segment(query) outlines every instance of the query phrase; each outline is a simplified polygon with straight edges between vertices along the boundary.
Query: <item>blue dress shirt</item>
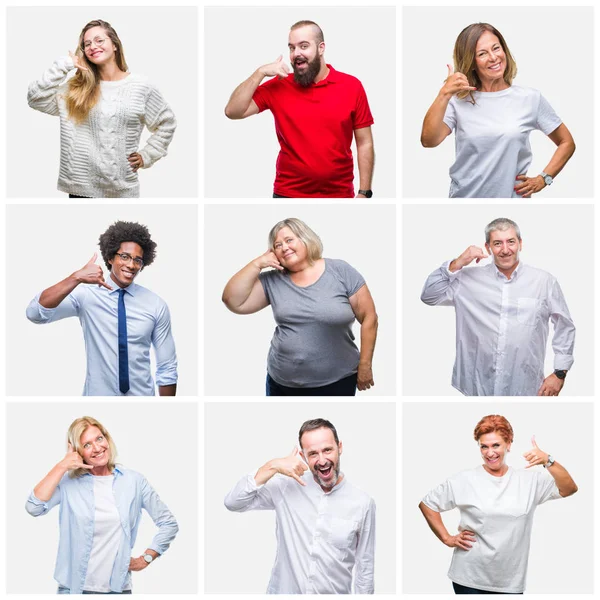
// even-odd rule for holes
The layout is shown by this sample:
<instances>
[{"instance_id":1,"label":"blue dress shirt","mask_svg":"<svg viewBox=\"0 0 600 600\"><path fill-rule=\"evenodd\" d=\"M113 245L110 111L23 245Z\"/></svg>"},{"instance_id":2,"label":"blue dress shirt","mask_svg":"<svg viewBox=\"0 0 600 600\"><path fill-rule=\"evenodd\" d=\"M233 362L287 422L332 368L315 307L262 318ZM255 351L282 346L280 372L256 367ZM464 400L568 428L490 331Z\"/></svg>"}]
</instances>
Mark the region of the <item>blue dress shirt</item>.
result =
<instances>
[{"instance_id":1,"label":"blue dress shirt","mask_svg":"<svg viewBox=\"0 0 600 600\"><path fill-rule=\"evenodd\" d=\"M40 293L30 303L26 312L28 319L37 324L43 324L74 316L79 318L83 330L87 359L87 373L83 392L83 396L124 396L119 389L118 310L119 286L112 290L93 284L80 284L55 308L45 308L39 302ZM129 363L129 376L130 388L126 395L151 396L156 393L150 369L150 346L154 345L157 365L156 383L159 387L177 383L177 360L174 342L171 331L169 308L160 297L142 286L132 283L125 290Z\"/></svg>"},{"instance_id":2,"label":"blue dress shirt","mask_svg":"<svg viewBox=\"0 0 600 600\"><path fill-rule=\"evenodd\" d=\"M32 491L26 503L26 511L33 516L44 515L60 502L59 523L60 538L54 577L61 587L68 588L71 594L81 594L86 577L87 569L93 542L95 505L93 475L86 473L78 478L72 478L66 473L48 502L40 501ZM179 530L175 518L142 474L117 465L114 470L113 492L122 527L121 539L110 580L111 591L120 592L131 583L129 567L132 549L135 543L141 516L141 508L145 509L159 529L148 548L162 555L167 549Z\"/></svg>"}]
</instances>

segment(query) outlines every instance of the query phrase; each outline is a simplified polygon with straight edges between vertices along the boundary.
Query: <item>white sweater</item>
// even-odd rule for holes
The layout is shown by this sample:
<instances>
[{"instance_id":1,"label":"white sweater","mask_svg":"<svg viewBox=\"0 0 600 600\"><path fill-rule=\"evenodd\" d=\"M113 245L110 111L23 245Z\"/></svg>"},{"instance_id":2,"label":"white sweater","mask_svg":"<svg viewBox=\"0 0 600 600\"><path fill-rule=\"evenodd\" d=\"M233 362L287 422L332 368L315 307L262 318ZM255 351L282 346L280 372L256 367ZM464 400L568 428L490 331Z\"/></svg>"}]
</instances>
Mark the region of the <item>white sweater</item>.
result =
<instances>
[{"instance_id":1,"label":"white sweater","mask_svg":"<svg viewBox=\"0 0 600 600\"><path fill-rule=\"evenodd\" d=\"M72 195L99 198L139 197L139 185L137 173L132 171L127 158L132 152L140 152L146 169L166 155L176 127L174 114L159 92L143 75L130 74L120 81L101 81L101 97L90 112L86 121L78 125L68 117L65 99L67 88L66 76L75 66L69 57L58 58L40 79L30 84L28 91L28 103L30 107L45 113L60 117L61 131L61 151L58 190ZM144 124L153 133L142 150L138 148Z\"/></svg>"}]
</instances>

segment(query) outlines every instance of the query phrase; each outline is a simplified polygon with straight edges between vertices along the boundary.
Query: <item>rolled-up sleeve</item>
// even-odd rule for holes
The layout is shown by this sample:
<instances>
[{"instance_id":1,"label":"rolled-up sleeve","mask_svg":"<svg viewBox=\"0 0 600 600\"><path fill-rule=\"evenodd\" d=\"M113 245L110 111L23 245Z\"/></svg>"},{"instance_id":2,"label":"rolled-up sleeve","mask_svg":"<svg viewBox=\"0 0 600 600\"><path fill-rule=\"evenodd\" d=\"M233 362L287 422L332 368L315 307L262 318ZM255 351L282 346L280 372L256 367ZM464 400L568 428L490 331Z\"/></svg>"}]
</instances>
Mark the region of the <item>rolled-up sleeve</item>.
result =
<instances>
[{"instance_id":1,"label":"rolled-up sleeve","mask_svg":"<svg viewBox=\"0 0 600 600\"><path fill-rule=\"evenodd\" d=\"M35 495L33 491L30 494L25 505L26 511L31 515L35 517L45 515L55 506L60 503L60 488L58 485L51 498L47 501L40 500Z\"/></svg>"},{"instance_id":2,"label":"rolled-up sleeve","mask_svg":"<svg viewBox=\"0 0 600 600\"><path fill-rule=\"evenodd\" d=\"M356 554L354 592L356 594L374 594L374 567L375 545L376 519L375 521L376 508L375 502L371 499L363 520L361 531L359 533L358 545Z\"/></svg>"},{"instance_id":3,"label":"rolled-up sleeve","mask_svg":"<svg viewBox=\"0 0 600 600\"><path fill-rule=\"evenodd\" d=\"M558 281L554 281L551 289L550 302L551 319L554 327L554 333L552 343L554 354L554 368L560 370L567 370L571 368L574 362L575 326L571 317L564 297Z\"/></svg>"},{"instance_id":4,"label":"rolled-up sleeve","mask_svg":"<svg viewBox=\"0 0 600 600\"><path fill-rule=\"evenodd\" d=\"M161 386L176 384L178 380L176 348L171 329L171 322L170 313L167 305L163 302L158 311L155 327L152 334L152 343L155 349L157 366L156 371L156 385Z\"/></svg>"},{"instance_id":5,"label":"rolled-up sleeve","mask_svg":"<svg viewBox=\"0 0 600 600\"><path fill-rule=\"evenodd\" d=\"M264 485L258 486L254 478L257 470L240 479L224 499L224 504L228 510L236 512L244 512L250 510L267 510L275 508L274 502L270 492L270 488L269 484L274 481L277 475Z\"/></svg>"},{"instance_id":6,"label":"rolled-up sleeve","mask_svg":"<svg viewBox=\"0 0 600 600\"><path fill-rule=\"evenodd\" d=\"M79 303L76 297L72 294L68 295L56 308L46 308L39 303L41 292L31 300L26 310L26 315L28 320L36 324L44 324L79 315Z\"/></svg>"},{"instance_id":7,"label":"rolled-up sleeve","mask_svg":"<svg viewBox=\"0 0 600 600\"><path fill-rule=\"evenodd\" d=\"M455 294L456 294L460 283L460 270L453 273L449 271L449 265L451 261L447 261L429 275L426 281L421 294L421 299L425 304L432 305L453 306Z\"/></svg>"},{"instance_id":8,"label":"rolled-up sleeve","mask_svg":"<svg viewBox=\"0 0 600 600\"><path fill-rule=\"evenodd\" d=\"M176 535L179 529L177 522L174 516L145 478L144 478L141 486L142 500L142 506L148 513L159 530L153 539L149 548L162 555L169 547Z\"/></svg>"}]
</instances>

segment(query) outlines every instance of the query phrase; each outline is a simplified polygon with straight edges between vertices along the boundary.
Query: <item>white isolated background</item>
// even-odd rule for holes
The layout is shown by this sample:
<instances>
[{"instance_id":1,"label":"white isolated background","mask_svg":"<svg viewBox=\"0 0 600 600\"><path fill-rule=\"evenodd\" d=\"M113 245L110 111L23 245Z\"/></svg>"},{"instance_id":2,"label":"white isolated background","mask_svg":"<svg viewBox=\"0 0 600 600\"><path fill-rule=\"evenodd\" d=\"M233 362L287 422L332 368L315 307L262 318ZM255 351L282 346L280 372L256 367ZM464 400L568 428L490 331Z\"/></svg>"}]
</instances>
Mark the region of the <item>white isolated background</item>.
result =
<instances>
[{"instance_id":1,"label":"white isolated background","mask_svg":"<svg viewBox=\"0 0 600 600\"><path fill-rule=\"evenodd\" d=\"M394 594L396 578L396 478L396 464L395 403L326 402L278 403L269 402L225 403L208 402L205 407L205 530L205 594L265 594L276 554L275 516L272 511L229 512L223 505L224 497L240 478L274 458L288 455L298 443L298 432L303 422L310 419L324 418L332 422L343 445L341 468L348 481L371 496L376 504L375 590L377 594Z\"/></svg>"},{"instance_id":2,"label":"white isolated background","mask_svg":"<svg viewBox=\"0 0 600 600\"><path fill-rule=\"evenodd\" d=\"M396 165L396 102L395 98L396 48L395 7L325 6L206 7L204 15L205 34L205 195L212 198L229 197L272 197L276 161L279 150L272 113L268 111L241 121L227 120L224 109L233 90L260 66L273 62L281 54L289 67L288 37L290 26L300 20L313 20L323 29L326 46L325 60L337 70L357 77L363 84L375 122L372 128L376 158L372 188L377 197L395 197ZM355 191L359 184L355 142L352 147L355 167Z\"/></svg>"},{"instance_id":3,"label":"white isolated background","mask_svg":"<svg viewBox=\"0 0 600 600\"><path fill-rule=\"evenodd\" d=\"M6 457L7 513L9 517L6 522L7 562L7 592L16 594L55 593L58 586L53 577L59 538L58 524L60 504L44 516L33 518L25 511L25 503L32 489L66 454L66 433L72 421L85 415L92 416L105 426L115 441L118 453L118 464L143 474L177 519L179 531L167 552L149 568L132 576L133 593L192 594L197 592L198 530L198 434L197 407L195 403L104 402L100 403L8 403L6 410ZM150 543L158 530L149 516L144 510L132 556L140 556Z\"/></svg>"},{"instance_id":4,"label":"white isolated background","mask_svg":"<svg viewBox=\"0 0 600 600\"><path fill-rule=\"evenodd\" d=\"M205 210L205 286L204 290L205 394L211 396L234 395L265 395L266 363L271 340L276 326L270 305L253 315L238 315L230 312L221 301L222 292L228 280L244 266L267 250L268 232L278 222L289 217L299 217L320 236L324 247L323 257L345 260L364 277L374 300L379 319L378 333L373 362L374 387L367 391L356 393L361 396L395 395L395 358L396 304L395 300L396 210L395 205L347 205L342 209L337 205L320 203L288 206L270 205L206 205ZM360 325L355 321L353 328L356 344L360 348Z\"/></svg>"},{"instance_id":5,"label":"white isolated background","mask_svg":"<svg viewBox=\"0 0 600 600\"><path fill-rule=\"evenodd\" d=\"M558 279L577 330L574 353L575 361L564 386L562 396L593 395L594 371L594 217L592 205L515 205L404 205L402 235L403 253L403 393L408 396L441 395L463 396L450 385L455 355L455 312L453 307L427 305L421 302L420 295L428 275L446 261L456 258L470 245L485 246L484 227L495 218L508 217L520 226L523 243L520 259L523 263L548 271ZM552 373L554 356L551 345L554 330L550 321L544 374ZM489 258L476 265L464 268L481 268L493 259Z\"/></svg>"},{"instance_id":6,"label":"white isolated background","mask_svg":"<svg viewBox=\"0 0 600 600\"><path fill-rule=\"evenodd\" d=\"M7 368L7 395L12 396L80 396L84 386L86 367L85 348L79 318L71 318L44 325L36 325L27 320L25 310L36 294L62 280L85 265L96 251L106 279L109 275L99 252L98 238L111 224L118 220L138 222L147 226L157 246L155 262L138 273L135 282L151 290L165 300L170 309L172 329L179 362L178 396L197 395L198 343L197 339L198 209L193 205L61 205L11 205L7 206L7 250L6 273L11 282L11 293L6 296ZM153 378L155 374L155 357L152 349L151 356Z\"/></svg>"},{"instance_id":7,"label":"white isolated background","mask_svg":"<svg viewBox=\"0 0 600 600\"><path fill-rule=\"evenodd\" d=\"M442 544L430 530L418 507L419 503L428 492L456 473L473 468L482 463L479 450L473 438L473 430L483 415L502 414L512 424L515 438L506 462L515 469L524 468L527 463L521 454L531 449L531 437L535 434L536 442L542 450L550 454L568 470L580 490L572 497L550 501L538 507L535 513L529 558L526 593L567 594L592 593L594 566L593 541L594 492L593 429L593 412L591 403L566 403L476 402L426 403L406 402L403 406L402 450L403 492L402 538L403 542L403 593L431 594L436 593L452 594L451 582L447 575L453 550ZM456 533L460 517L458 509L442 513L444 523L451 534Z\"/></svg>"},{"instance_id":8,"label":"white isolated background","mask_svg":"<svg viewBox=\"0 0 600 600\"><path fill-rule=\"evenodd\" d=\"M455 159L455 137L453 132L438 148L428 149L421 147L420 136L423 119L447 77L447 64L453 64L453 49L458 33L472 22L489 22L501 32L517 64L518 72L514 85L539 89L571 132L578 147L575 154L553 184L534 197L539 199L561 197L591 197L593 193L594 150L593 145L594 109L593 7L561 6L544 6L468 6L404 7L403 12L402 43L403 55L403 196L408 197L448 197L450 183L449 170ZM533 131L530 136L533 158L528 175L535 176L546 167L556 147L541 131Z\"/></svg>"},{"instance_id":9,"label":"white isolated background","mask_svg":"<svg viewBox=\"0 0 600 600\"><path fill-rule=\"evenodd\" d=\"M28 107L26 95L29 83L40 78L56 59L75 51L81 30L87 22L99 18L110 23L116 30L123 44L125 57L131 73L144 74L159 90L172 109L177 120L177 128L167 155L150 168L138 171L141 197L197 197L198 129L198 61L197 56L198 34L196 7L180 7L56 6L50 7L36 6L32 7L10 7L7 11L7 98L7 192L9 197L66 197L57 188L60 152L59 118L38 112ZM142 149L150 134L145 127L139 144Z\"/></svg>"}]
</instances>

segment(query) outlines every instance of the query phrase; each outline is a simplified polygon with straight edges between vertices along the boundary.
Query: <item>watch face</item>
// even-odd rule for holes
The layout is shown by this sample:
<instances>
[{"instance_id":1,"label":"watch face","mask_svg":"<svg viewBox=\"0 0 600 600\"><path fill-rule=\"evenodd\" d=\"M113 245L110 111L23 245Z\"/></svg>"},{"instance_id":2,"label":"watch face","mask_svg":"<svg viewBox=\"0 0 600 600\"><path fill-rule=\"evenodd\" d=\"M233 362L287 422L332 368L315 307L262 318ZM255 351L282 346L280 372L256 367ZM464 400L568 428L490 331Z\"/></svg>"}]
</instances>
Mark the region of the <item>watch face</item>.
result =
<instances>
[{"instance_id":1,"label":"watch face","mask_svg":"<svg viewBox=\"0 0 600 600\"><path fill-rule=\"evenodd\" d=\"M373 196L373 192L370 190L368 190L365 195L368 199L372 197Z\"/></svg>"},{"instance_id":2,"label":"watch face","mask_svg":"<svg viewBox=\"0 0 600 600\"><path fill-rule=\"evenodd\" d=\"M553 180L551 176L546 175L544 178L546 184L549 185L551 184Z\"/></svg>"}]
</instances>

